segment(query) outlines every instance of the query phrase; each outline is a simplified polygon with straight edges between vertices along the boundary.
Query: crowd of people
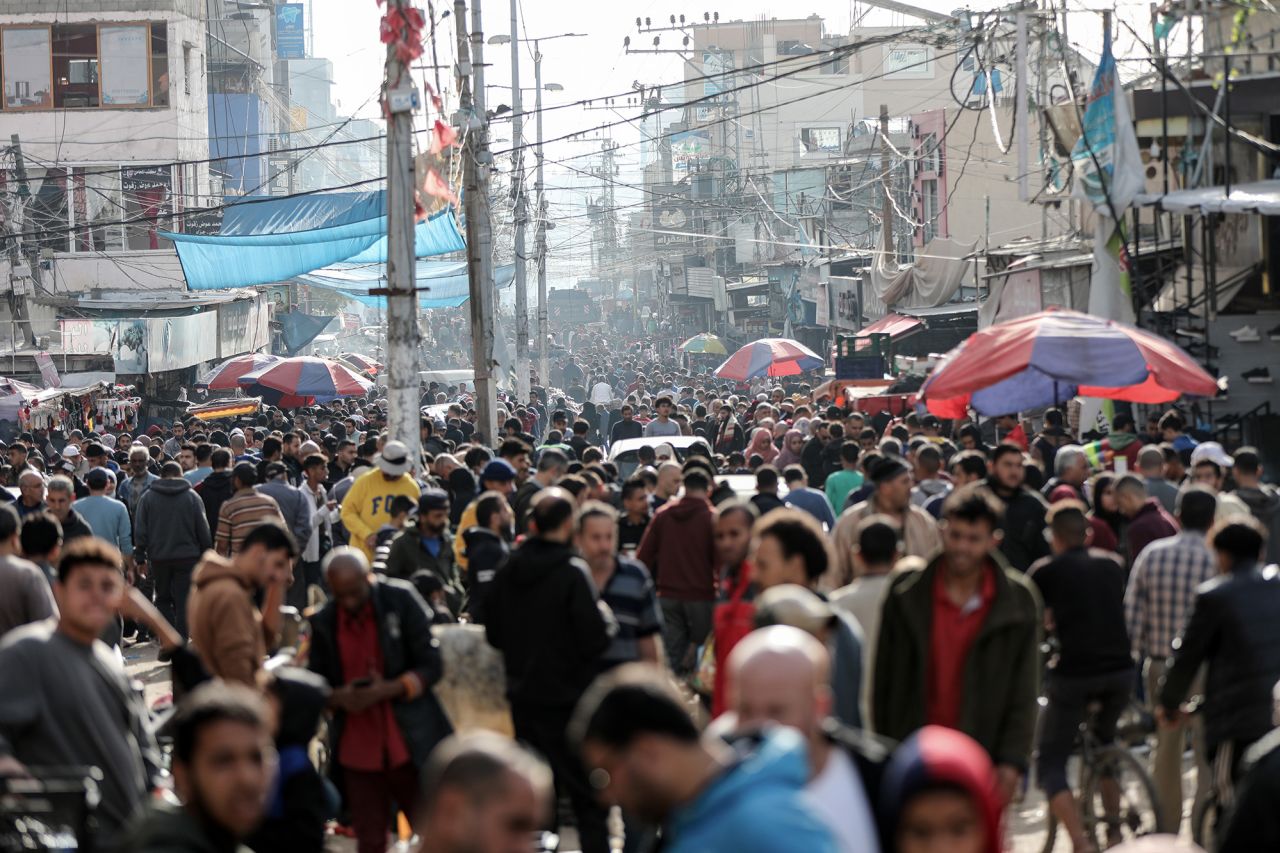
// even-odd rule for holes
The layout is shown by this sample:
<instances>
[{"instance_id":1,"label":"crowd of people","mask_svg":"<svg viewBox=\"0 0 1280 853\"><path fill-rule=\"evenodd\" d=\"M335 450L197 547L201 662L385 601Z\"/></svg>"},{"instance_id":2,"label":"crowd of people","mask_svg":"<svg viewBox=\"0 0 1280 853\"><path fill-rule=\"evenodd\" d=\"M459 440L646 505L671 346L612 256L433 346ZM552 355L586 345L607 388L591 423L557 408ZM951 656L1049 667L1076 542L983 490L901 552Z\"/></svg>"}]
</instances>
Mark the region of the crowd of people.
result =
<instances>
[{"instance_id":1,"label":"crowd of people","mask_svg":"<svg viewBox=\"0 0 1280 853\"><path fill-rule=\"evenodd\" d=\"M0 776L39 776L44 768L96 768L93 847L108 851L321 850L336 831L371 853L413 833L424 852L537 850L541 831L572 824L584 853L605 853L619 834L626 851L991 851L1005 849L1008 810L1034 779L1076 853L1123 842L1126 826L1104 821L1099 835L1081 820L1066 768L1087 715L1102 743L1114 740L1120 715L1137 701L1158 721L1152 758L1160 832L1177 834L1184 818L1183 753L1189 739L1196 754L1196 798L1216 798L1218 851L1280 850L1280 576L1280 500L1255 449L1197 440L1172 408L1144 424L1120 412L1105 437L1074 434L1064 411L947 423L927 414L864 413L814 395L802 377L731 385L584 334L527 399L501 398L500 436L481 436L466 389L434 384L424 393L419 456L386 428L385 401L373 397L227 423L177 422L135 434L28 432L5 448L9 505L0 505ZM438 637L476 625L501 661L514 736L456 729L434 690L449 666ZM161 725L128 678L120 651L148 644L170 665L176 711ZM608 450L632 438L645 438L629 471Z\"/></svg>"}]
</instances>

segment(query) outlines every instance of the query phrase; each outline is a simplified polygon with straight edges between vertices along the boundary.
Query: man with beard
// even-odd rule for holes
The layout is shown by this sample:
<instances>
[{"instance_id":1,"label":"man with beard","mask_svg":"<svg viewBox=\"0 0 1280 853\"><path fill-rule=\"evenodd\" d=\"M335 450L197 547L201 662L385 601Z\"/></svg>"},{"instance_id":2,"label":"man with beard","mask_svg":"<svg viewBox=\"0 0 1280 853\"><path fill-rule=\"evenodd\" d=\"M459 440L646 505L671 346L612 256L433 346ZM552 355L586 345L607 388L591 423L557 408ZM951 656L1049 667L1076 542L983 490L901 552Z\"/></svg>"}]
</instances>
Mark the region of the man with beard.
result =
<instances>
[{"instance_id":1,"label":"man with beard","mask_svg":"<svg viewBox=\"0 0 1280 853\"><path fill-rule=\"evenodd\" d=\"M1014 568L1025 572L1036 561L1050 554L1049 544L1044 535L1048 505L1041 495L1024 485L1025 475L1022 450L1012 443L1001 443L995 449L987 485L1004 506L1001 528L1003 532L999 544L999 550Z\"/></svg>"},{"instance_id":2,"label":"man with beard","mask_svg":"<svg viewBox=\"0 0 1280 853\"><path fill-rule=\"evenodd\" d=\"M444 585L451 613L456 616L460 611L464 593L454 560L453 538L448 531L450 502L446 493L439 489L426 489L419 498L416 525L403 531L392 541L386 563L386 576L408 581L418 571L428 571L440 579Z\"/></svg>"},{"instance_id":3,"label":"man with beard","mask_svg":"<svg viewBox=\"0 0 1280 853\"><path fill-rule=\"evenodd\" d=\"M463 531L463 537L469 557L467 569L467 585L468 596L465 610L473 624L484 624L486 616L486 602L489 590L498 573L504 567L509 555L509 543L514 533L514 514L503 495L490 491L482 494L475 503L475 525Z\"/></svg>"},{"instance_id":4,"label":"man with beard","mask_svg":"<svg viewBox=\"0 0 1280 853\"><path fill-rule=\"evenodd\" d=\"M180 704L173 719L174 743L172 766L175 790L183 805L179 808L156 801L132 832L126 849L143 853L231 853L240 849L240 841L250 835L265 815L277 764L266 707L259 695L244 686L208 683L198 688Z\"/></svg>"}]
</instances>

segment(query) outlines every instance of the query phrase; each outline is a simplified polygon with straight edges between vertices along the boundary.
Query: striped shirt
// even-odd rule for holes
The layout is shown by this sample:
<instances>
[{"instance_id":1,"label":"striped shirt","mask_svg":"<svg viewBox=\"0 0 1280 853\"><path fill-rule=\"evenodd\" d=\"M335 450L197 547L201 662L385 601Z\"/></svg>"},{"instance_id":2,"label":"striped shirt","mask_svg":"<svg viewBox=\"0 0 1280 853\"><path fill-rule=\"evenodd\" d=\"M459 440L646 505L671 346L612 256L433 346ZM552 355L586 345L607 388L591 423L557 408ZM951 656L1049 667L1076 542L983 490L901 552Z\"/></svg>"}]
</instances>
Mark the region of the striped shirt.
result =
<instances>
[{"instance_id":1,"label":"striped shirt","mask_svg":"<svg viewBox=\"0 0 1280 853\"><path fill-rule=\"evenodd\" d=\"M265 522L274 521L287 529L276 499L255 490L240 490L223 503L219 512L214 548L218 554L228 557L234 556L240 549L244 540L251 531Z\"/></svg>"},{"instance_id":2,"label":"striped shirt","mask_svg":"<svg viewBox=\"0 0 1280 853\"><path fill-rule=\"evenodd\" d=\"M1173 642L1183 629L1198 587L1218 574L1217 562L1202 533L1183 531L1171 537L1156 540L1142 550L1132 568L1125 596L1125 616L1133 653L1137 656L1163 660L1171 655Z\"/></svg>"},{"instance_id":3,"label":"striped shirt","mask_svg":"<svg viewBox=\"0 0 1280 853\"><path fill-rule=\"evenodd\" d=\"M661 611L657 602L655 588L649 573L641 563L619 555L615 570L601 592L600 598L611 608L619 626L618 632L600 659L604 669L639 660L639 639L661 632L663 625Z\"/></svg>"}]
</instances>

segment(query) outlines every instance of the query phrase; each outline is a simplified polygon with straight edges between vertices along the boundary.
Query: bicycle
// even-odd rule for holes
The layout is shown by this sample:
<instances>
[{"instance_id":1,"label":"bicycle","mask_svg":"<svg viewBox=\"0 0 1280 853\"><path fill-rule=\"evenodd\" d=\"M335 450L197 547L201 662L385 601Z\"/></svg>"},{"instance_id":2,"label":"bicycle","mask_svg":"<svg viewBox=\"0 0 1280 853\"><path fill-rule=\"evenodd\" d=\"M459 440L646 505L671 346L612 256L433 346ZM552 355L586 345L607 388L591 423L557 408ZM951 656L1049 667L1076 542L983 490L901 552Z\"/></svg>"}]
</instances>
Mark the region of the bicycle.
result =
<instances>
[{"instance_id":1,"label":"bicycle","mask_svg":"<svg viewBox=\"0 0 1280 853\"><path fill-rule=\"evenodd\" d=\"M1080 727L1079 783L1075 788L1085 835L1102 850L1122 841L1156 833L1158 808L1155 786L1142 763L1129 750L1136 730L1150 734L1149 726L1141 715L1134 720L1122 719L1119 727L1124 743L1101 743L1094 732L1101 703L1091 702L1087 707L1086 719ZM1053 852L1058 834L1058 821L1046 807L1047 834L1042 853ZM1130 717L1141 712L1134 704L1125 714Z\"/></svg>"}]
</instances>

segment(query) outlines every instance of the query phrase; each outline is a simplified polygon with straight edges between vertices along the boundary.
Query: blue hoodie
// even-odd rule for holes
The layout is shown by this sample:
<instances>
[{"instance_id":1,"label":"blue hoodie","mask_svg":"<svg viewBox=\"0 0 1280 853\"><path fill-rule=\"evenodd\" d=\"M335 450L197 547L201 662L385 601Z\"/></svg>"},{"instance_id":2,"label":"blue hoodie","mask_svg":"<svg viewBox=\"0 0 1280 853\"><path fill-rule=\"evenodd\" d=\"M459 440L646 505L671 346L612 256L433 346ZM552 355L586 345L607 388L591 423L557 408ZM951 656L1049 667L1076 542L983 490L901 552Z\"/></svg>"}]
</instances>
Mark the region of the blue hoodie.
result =
<instances>
[{"instance_id":1,"label":"blue hoodie","mask_svg":"<svg viewBox=\"0 0 1280 853\"><path fill-rule=\"evenodd\" d=\"M743 756L708 786L696 800L673 814L667 826L665 853L772 853L789 849L809 853L835 853L837 848L827 828L806 803L803 795L809 774L805 744L801 736L792 729L776 728L766 733L753 751Z\"/></svg>"}]
</instances>

